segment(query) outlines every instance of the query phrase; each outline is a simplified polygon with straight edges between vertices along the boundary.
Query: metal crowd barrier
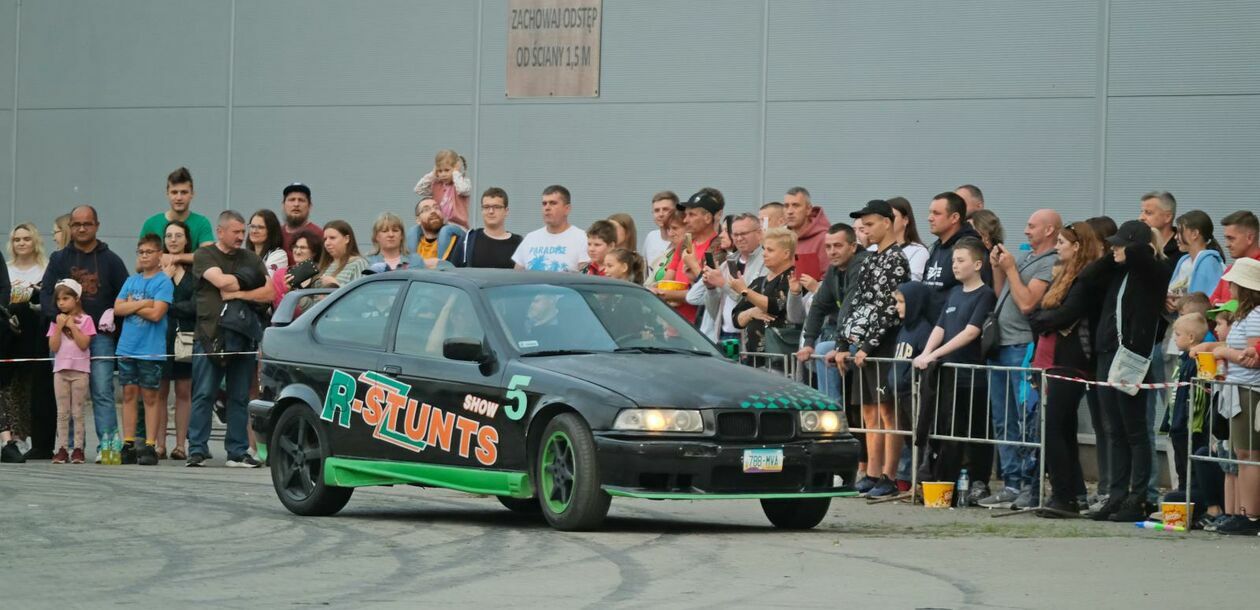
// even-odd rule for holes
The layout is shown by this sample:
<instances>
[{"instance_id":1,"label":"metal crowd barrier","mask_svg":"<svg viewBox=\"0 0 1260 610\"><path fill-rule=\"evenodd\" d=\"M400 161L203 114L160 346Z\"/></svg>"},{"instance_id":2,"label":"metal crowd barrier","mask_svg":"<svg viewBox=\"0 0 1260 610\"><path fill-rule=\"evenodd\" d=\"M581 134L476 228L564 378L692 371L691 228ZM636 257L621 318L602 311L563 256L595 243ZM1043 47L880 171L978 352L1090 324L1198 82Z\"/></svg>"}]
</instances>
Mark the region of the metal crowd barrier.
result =
<instances>
[{"instance_id":1,"label":"metal crowd barrier","mask_svg":"<svg viewBox=\"0 0 1260 610\"><path fill-rule=\"evenodd\" d=\"M1018 447L1032 450L1037 454L1039 507L1046 502L1045 449L1044 436L1046 379L1043 369L1006 366L973 365L946 363L935 365L932 374L910 367L909 394L899 392L898 364L910 364L908 359L867 357L863 367L875 367L873 379L884 382L875 391L874 397L889 400L892 406L893 424L890 430L870 420L879 415L864 412L861 425L849 427L852 433L866 435L868 449L874 436L897 436L911 443L911 492L917 489L922 465L921 448L930 440ZM818 367L826 366L826 354L814 354L807 366L799 366L794 356L760 353L741 353L741 362L770 370L812 385L819 372ZM1009 381L996 390L990 378L994 375L1024 375L1031 391L1038 391L1036 430L1031 430L1026 401L1010 400L1012 391ZM851 361L847 367L849 382L843 374L838 385L840 402L847 407L861 405L867 392L868 375L855 372L859 370ZM1017 438L1009 440L993 437L990 412L993 391L1006 392L1006 422L1019 423L1020 432ZM922 385L925 377L933 381L931 421L919 425L924 410ZM947 426L943 426L936 409L947 401L950 415L958 413L959 402L965 402L966 417L949 417ZM958 392L960 377L969 378L968 391ZM954 385L942 388L942 377L950 377ZM976 473L976 477L987 482L989 473ZM973 434L972 429L983 430L984 434ZM856 392L854 400L849 400L849 392ZM953 371L950 375L940 375L943 370Z\"/></svg>"},{"instance_id":2,"label":"metal crowd barrier","mask_svg":"<svg viewBox=\"0 0 1260 610\"><path fill-rule=\"evenodd\" d=\"M1250 445L1250 438L1235 439L1230 432L1228 440L1217 440L1221 432L1217 424L1217 414L1221 415L1226 427L1236 418L1242 418L1253 437L1260 428L1260 386L1220 380L1196 379L1191 387L1195 391L1207 393L1207 412L1203 419L1203 434L1200 438L1206 439L1207 455L1202 456L1196 455L1194 425L1194 412L1187 414L1187 460L1185 490L1187 507L1193 502L1194 462L1200 462L1216 464L1222 467L1231 466L1236 470L1242 467L1260 467L1260 455L1254 460L1241 459L1235 451L1239 449L1260 454L1260 445ZM1230 417L1236 407L1239 412ZM1190 405L1196 402L1191 395ZM1194 515L1188 515L1188 519L1193 521ZM1228 513L1228 507L1222 506Z\"/></svg>"}]
</instances>

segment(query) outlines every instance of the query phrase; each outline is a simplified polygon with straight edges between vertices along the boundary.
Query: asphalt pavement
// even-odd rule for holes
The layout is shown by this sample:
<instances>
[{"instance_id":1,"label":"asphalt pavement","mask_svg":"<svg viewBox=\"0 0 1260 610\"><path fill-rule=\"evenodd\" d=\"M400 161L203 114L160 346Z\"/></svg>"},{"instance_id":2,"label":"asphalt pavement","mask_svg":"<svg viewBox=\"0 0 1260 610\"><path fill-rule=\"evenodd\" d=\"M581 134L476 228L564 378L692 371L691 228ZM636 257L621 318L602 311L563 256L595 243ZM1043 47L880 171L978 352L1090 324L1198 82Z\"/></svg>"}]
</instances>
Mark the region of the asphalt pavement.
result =
<instances>
[{"instance_id":1,"label":"asphalt pavement","mask_svg":"<svg viewBox=\"0 0 1260 610\"><path fill-rule=\"evenodd\" d=\"M1042 520L1026 515L994 519L986 509L944 510L840 498L820 528L802 533L771 529L756 501L675 501L615 500L603 532L565 533L550 530L540 518L512 514L491 498L413 487L359 489L339 516L307 519L288 513L275 498L267 469L186 468L168 461L157 467L29 464L0 466L1 601L8 609L140 606L164 608L326 607L407 608L476 604L481 607L693 607L1040 608L1087 607L1129 608L1246 607L1255 601L1249 590L1260 555L1260 538L1226 538L1198 531L1189 535L1142 530L1123 524Z\"/></svg>"}]
</instances>

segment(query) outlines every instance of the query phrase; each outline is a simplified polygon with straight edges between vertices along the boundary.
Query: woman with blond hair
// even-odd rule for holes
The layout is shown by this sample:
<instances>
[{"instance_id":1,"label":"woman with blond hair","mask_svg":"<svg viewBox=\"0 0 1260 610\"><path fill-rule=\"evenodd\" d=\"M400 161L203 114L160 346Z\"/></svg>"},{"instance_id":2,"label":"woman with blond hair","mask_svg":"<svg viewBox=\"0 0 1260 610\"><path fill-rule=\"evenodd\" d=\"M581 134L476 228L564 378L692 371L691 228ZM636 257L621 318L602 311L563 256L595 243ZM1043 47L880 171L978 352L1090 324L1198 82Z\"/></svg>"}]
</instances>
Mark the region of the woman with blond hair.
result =
<instances>
[{"instance_id":1,"label":"woman with blond hair","mask_svg":"<svg viewBox=\"0 0 1260 610\"><path fill-rule=\"evenodd\" d=\"M628 250L632 252L637 251L637 231L635 223L633 219L629 214L623 213L617 213L608 217L607 220L613 223L617 233L617 241L613 248L620 248Z\"/></svg>"},{"instance_id":2,"label":"woman with blond hair","mask_svg":"<svg viewBox=\"0 0 1260 610\"><path fill-rule=\"evenodd\" d=\"M0 322L13 325L13 338L5 353L7 358L39 358L49 356L44 326L38 310L38 297L47 262L40 232L33 223L23 223L14 227L9 238L7 267L11 288L8 306L9 318ZM0 378L14 434L19 439L31 437L30 459L47 459L51 457L55 442L56 422L55 399L52 392L52 370L48 362L16 362L0 368Z\"/></svg>"},{"instance_id":3,"label":"woman with blond hair","mask_svg":"<svg viewBox=\"0 0 1260 610\"><path fill-rule=\"evenodd\" d=\"M425 267L423 259L417 253L404 251L404 226L400 217L390 212L384 212L374 221L371 240L375 248L375 252L366 258L369 270L374 273L413 268L421 269Z\"/></svg>"}]
</instances>

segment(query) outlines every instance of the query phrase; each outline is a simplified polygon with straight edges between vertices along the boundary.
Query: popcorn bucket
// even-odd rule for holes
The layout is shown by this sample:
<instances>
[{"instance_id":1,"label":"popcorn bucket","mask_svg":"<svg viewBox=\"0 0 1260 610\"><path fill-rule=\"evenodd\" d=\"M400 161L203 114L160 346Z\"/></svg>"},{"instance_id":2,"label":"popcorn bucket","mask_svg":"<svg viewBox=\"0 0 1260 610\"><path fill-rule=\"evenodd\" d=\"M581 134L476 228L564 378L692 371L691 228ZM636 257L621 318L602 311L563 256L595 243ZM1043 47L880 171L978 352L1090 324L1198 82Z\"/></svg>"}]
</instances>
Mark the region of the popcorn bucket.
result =
<instances>
[{"instance_id":1,"label":"popcorn bucket","mask_svg":"<svg viewBox=\"0 0 1260 610\"><path fill-rule=\"evenodd\" d=\"M1194 503L1172 502L1161 502L1161 510L1163 514L1163 522L1165 526L1175 527L1179 526L1190 530L1190 521L1193 515Z\"/></svg>"},{"instance_id":2,"label":"popcorn bucket","mask_svg":"<svg viewBox=\"0 0 1260 610\"><path fill-rule=\"evenodd\" d=\"M1214 379L1217 372L1217 363L1214 354L1210 352L1200 352L1196 355L1198 367L1198 377L1206 379Z\"/></svg>"},{"instance_id":3,"label":"popcorn bucket","mask_svg":"<svg viewBox=\"0 0 1260 610\"><path fill-rule=\"evenodd\" d=\"M922 487L923 491L924 505L929 508L948 508L952 507L955 482L923 482Z\"/></svg>"}]
</instances>

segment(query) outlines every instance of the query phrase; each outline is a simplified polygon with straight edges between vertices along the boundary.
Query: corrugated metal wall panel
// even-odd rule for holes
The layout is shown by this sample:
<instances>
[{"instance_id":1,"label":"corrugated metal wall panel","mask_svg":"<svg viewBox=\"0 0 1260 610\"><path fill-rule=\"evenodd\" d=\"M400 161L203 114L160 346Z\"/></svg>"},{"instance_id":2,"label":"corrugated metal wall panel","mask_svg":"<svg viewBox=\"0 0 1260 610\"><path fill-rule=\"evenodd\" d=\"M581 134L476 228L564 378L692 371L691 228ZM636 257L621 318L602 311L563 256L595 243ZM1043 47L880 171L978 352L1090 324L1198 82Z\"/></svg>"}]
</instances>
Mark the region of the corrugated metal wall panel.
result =
<instances>
[{"instance_id":1,"label":"corrugated metal wall panel","mask_svg":"<svg viewBox=\"0 0 1260 610\"><path fill-rule=\"evenodd\" d=\"M1109 94L1114 95L1163 95L1260 93L1260 3L1253 0L1199 0L1192 2L1169 0L1111 0L1111 22L1109 76Z\"/></svg>"},{"instance_id":2,"label":"corrugated metal wall panel","mask_svg":"<svg viewBox=\"0 0 1260 610\"><path fill-rule=\"evenodd\" d=\"M423 0L238 0L236 9L235 102L237 106L270 105L404 104L408 105L471 103L475 65L475 3Z\"/></svg>"},{"instance_id":3,"label":"corrugated metal wall panel","mask_svg":"<svg viewBox=\"0 0 1260 610\"><path fill-rule=\"evenodd\" d=\"M425 172L432 168L434 151L445 146L468 151L472 142L469 106L392 107L241 108L234 113L231 205L243 212L266 206L278 211L283 187L293 181L302 181L312 186L313 216L318 222L341 218L351 222L367 244L371 223L381 211L391 210L410 222L414 217L414 185Z\"/></svg>"},{"instance_id":4,"label":"corrugated metal wall panel","mask_svg":"<svg viewBox=\"0 0 1260 610\"><path fill-rule=\"evenodd\" d=\"M12 109L14 93L14 71L16 67L15 56L16 46L14 42L17 32L17 0L0 0L0 109ZM11 171L10 167L0 166L0 174ZM0 145L6 145L10 143L6 140L0 140Z\"/></svg>"},{"instance_id":5,"label":"corrugated metal wall panel","mask_svg":"<svg viewBox=\"0 0 1260 610\"><path fill-rule=\"evenodd\" d=\"M227 89L230 2L226 0L119 0L88 2L76 0L47 0L22 3L20 28L22 32L20 102L22 108L62 108L220 106L227 104Z\"/></svg>"},{"instance_id":6,"label":"corrugated metal wall panel","mask_svg":"<svg viewBox=\"0 0 1260 610\"><path fill-rule=\"evenodd\" d=\"M758 146L756 131L745 127L757 123L759 107L754 103L703 104L573 104L499 105L483 107L481 167L476 168L482 190L490 185L504 186L513 200L509 228L522 232L541 226L538 205L542 189L553 182L563 183L573 194L572 222L584 228L593 220L621 211L633 214L638 226L651 228L650 194L668 188L685 197L704 185L721 189L731 209L752 209L757 202L756 191Z\"/></svg>"},{"instance_id":7,"label":"corrugated metal wall panel","mask_svg":"<svg viewBox=\"0 0 1260 610\"><path fill-rule=\"evenodd\" d=\"M786 102L770 104L768 122L767 195L778 200L788 187L798 183L810 189L816 201L822 202L832 220L841 220L870 199L902 195L917 207L919 231L927 238L926 207L933 195L968 182L982 187L988 204L1002 215L1012 243L1016 242L1029 213L1040 207L1056 208L1068 219L1081 217L1091 210L1097 187L1097 152L1093 142L1096 122L1092 100L1045 100Z\"/></svg>"},{"instance_id":8,"label":"corrugated metal wall panel","mask_svg":"<svg viewBox=\"0 0 1260 610\"><path fill-rule=\"evenodd\" d=\"M0 222L7 223L13 214L12 205L13 168L12 147L12 124L13 112L8 110L0 110Z\"/></svg>"},{"instance_id":9,"label":"corrugated metal wall panel","mask_svg":"<svg viewBox=\"0 0 1260 610\"><path fill-rule=\"evenodd\" d=\"M1077 0L1050 2L1011 2L1006 0L888 1L774 0L770 7L769 99L779 100L922 99L957 98L1094 96L1096 79L1098 16L1098 0Z\"/></svg>"},{"instance_id":10,"label":"corrugated metal wall panel","mask_svg":"<svg viewBox=\"0 0 1260 610\"><path fill-rule=\"evenodd\" d=\"M600 98L592 102L632 102L751 101L759 99L763 3L759 0L703 0L683 2L672 0L605 1L602 37ZM486 1L483 18L482 99L484 104L519 103L505 98L506 25L507 13L506 0Z\"/></svg>"},{"instance_id":11,"label":"corrugated metal wall panel","mask_svg":"<svg viewBox=\"0 0 1260 610\"><path fill-rule=\"evenodd\" d=\"M1139 205L1138 198L1145 192L1156 189L1168 190L1177 197L1179 211L1202 209L1218 221L1226 214L1241 209L1258 210L1257 195L1260 189L1260 95L1242 96L1125 98L1111 100L1109 107L1106 200L1107 212L1117 218L1136 218Z\"/></svg>"},{"instance_id":12,"label":"corrugated metal wall panel","mask_svg":"<svg viewBox=\"0 0 1260 610\"><path fill-rule=\"evenodd\" d=\"M223 207L225 129L225 109L94 109L90 110L21 110L19 118L17 178L17 221L31 220L47 232L52 220L81 202L93 203L102 214L102 237L135 239L146 216L165 208L165 175L182 164L192 169L197 191L194 207L208 213ZM129 252L130 244L121 248Z\"/></svg>"}]
</instances>

